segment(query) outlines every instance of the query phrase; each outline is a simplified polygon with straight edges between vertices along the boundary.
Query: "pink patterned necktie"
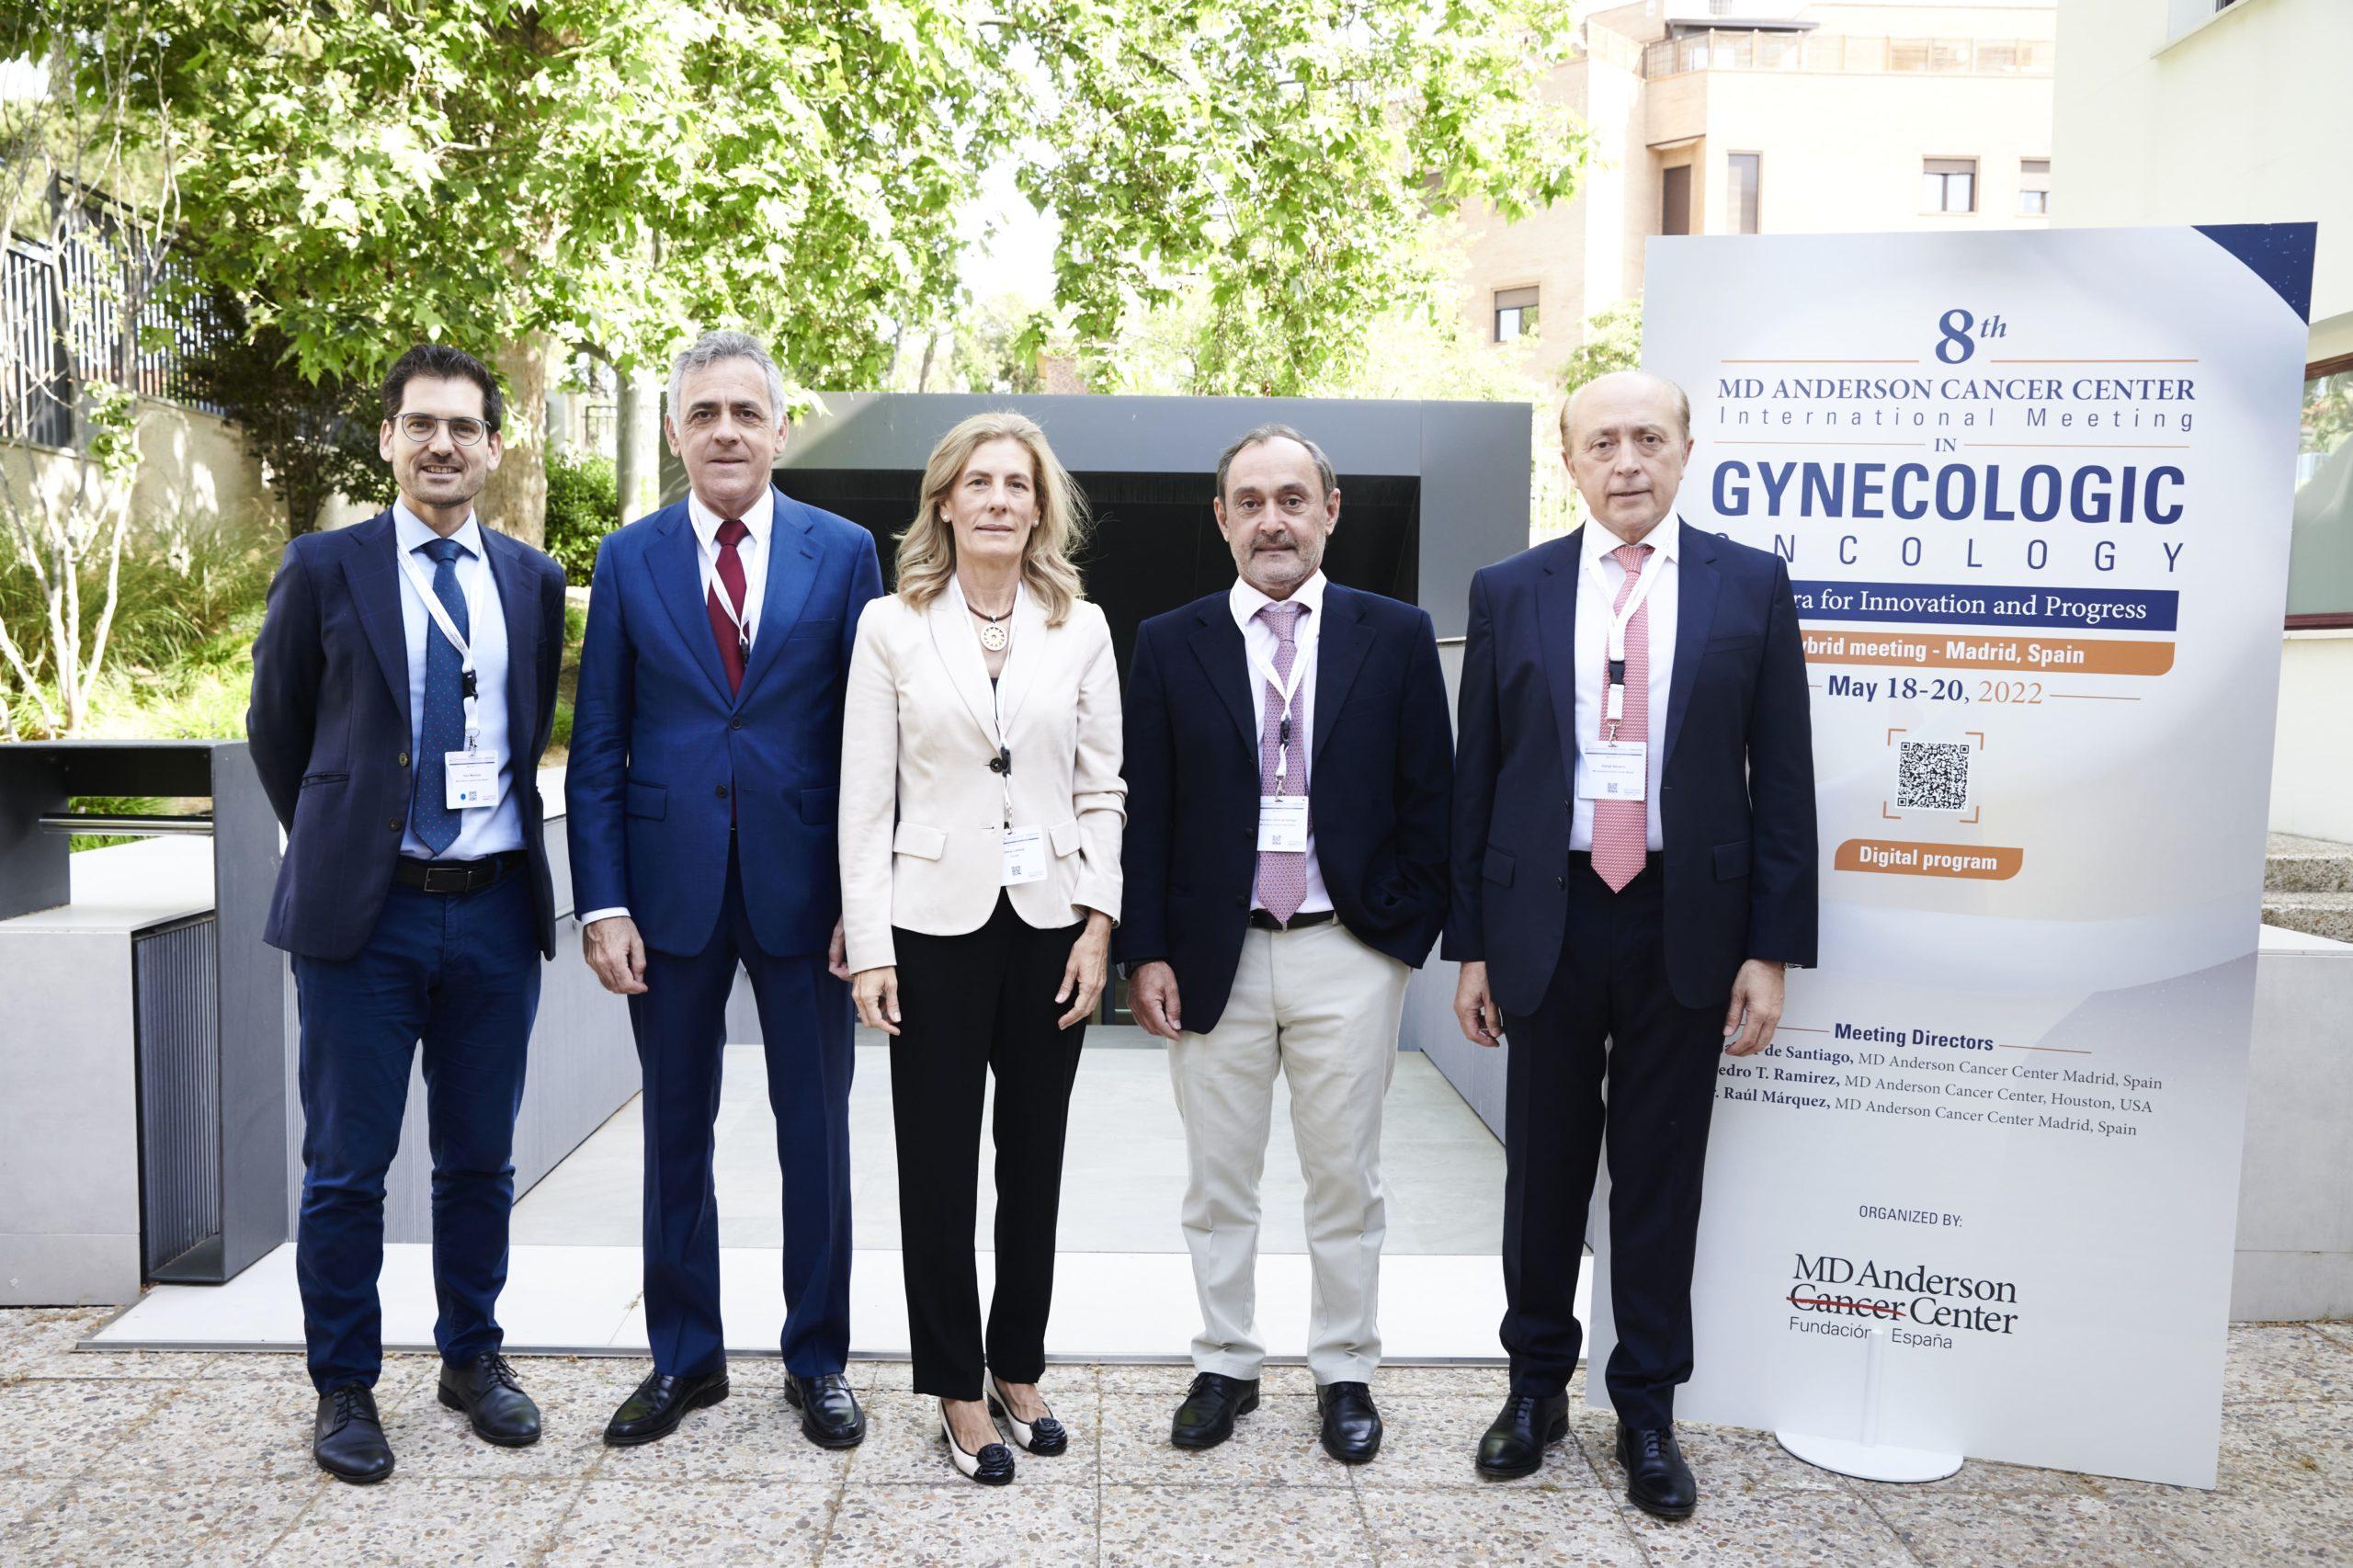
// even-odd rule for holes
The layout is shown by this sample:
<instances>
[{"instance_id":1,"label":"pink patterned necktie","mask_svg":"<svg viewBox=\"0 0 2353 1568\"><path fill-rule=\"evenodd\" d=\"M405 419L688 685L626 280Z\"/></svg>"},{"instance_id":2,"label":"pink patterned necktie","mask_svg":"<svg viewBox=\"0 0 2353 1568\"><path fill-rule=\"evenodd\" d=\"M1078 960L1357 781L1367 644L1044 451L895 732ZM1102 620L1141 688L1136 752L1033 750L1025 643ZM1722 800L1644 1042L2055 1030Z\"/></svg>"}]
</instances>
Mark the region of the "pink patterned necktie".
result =
<instances>
[{"instance_id":1,"label":"pink patterned necktie","mask_svg":"<svg viewBox=\"0 0 2353 1568\"><path fill-rule=\"evenodd\" d=\"M1594 869L1614 892L1621 891L1643 869L1646 855L1648 806L1646 801L1595 801L1591 860ZM1621 717L1615 728L1615 741L1629 744L1648 743L1648 597L1629 620L1625 634L1624 690ZM1612 610L1622 609L1654 548L1649 545L1621 545L1610 552L1625 571ZM1609 685L1605 632L1601 739L1612 738L1607 703Z\"/></svg>"},{"instance_id":2,"label":"pink patterned necktie","mask_svg":"<svg viewBox=\"0 0 2353 1568\"><path fill-rule=\"evenodd\" d=\"M1308 792L1302 725L1293 719L1287 746L1282 739L1283 700L1281 690L1271 682L1265 685L1261 748L1261 794L1270 796L1276 792L1278 751L1285 752L1284 793L1294 796ZM1279 921L1288 922L1305 899L1305 853L1260 850L1256 856L1256 902ZM1289 684L1297 653L1295 636L1298 619L1306 608L1293 601L1264 605L1256 613L1267 621L1279 640L1273 666L1279 680Z\"/></svg>"}]
</instances>

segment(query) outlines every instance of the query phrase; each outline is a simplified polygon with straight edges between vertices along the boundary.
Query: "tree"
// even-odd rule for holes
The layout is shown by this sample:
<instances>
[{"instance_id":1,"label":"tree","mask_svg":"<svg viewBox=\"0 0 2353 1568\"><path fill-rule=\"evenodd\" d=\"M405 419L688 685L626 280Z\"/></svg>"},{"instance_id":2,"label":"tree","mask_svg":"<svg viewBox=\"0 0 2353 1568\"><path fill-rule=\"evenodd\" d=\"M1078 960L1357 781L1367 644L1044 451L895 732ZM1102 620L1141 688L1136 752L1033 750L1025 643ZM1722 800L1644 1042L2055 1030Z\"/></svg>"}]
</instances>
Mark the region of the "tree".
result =
<instances>
[{"instance_id":1,"label":"tree","mask_svg":"<svg viewBox=\"0 0 2353 1568\"><path fill-rule=\"evenodd\" d=\"M1641 368L1643 303L1638 295L1607 308L1586 319L1581 342L1570 354L1563 368L1563 389L1571 391L1605 373Z\"/></svg>"},{"instance_id":2,"label":"tree","mask_svg":"<svg viewBox=\"0 0 2353 1568\"><path fill-rule=\"evenodd\" d=\"M217 291L214 308L231 330L225 343L188 361L190 379L199 394L239 429L248 449L267 469L272 490L284 501L289 537L313 531L326 502L337 493L357 500L391 499L393 481L378 450L380 404L375 383L333 372L309 378L292 364L292 347L278 328L249 324L234 297Z\"/></svg>"}]
</instances>

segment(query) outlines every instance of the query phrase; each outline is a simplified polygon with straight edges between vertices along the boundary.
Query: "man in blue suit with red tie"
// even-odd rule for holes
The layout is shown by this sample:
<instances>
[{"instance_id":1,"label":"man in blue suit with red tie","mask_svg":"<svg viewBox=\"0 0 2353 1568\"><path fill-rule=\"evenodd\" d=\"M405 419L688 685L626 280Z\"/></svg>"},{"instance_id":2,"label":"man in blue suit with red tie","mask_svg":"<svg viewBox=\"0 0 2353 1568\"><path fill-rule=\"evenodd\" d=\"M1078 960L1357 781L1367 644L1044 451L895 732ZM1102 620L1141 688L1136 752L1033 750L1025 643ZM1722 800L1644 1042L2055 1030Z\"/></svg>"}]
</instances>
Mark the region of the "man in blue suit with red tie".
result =
<instances>
[{"instance_id":1,"label":"man in blue suit with red tie","mask_svg":"<svg viewBox=\"0 0 2353 1568\"><path fill-rule=\"evenodd\" d=\"M749 972L759 1014L784 1181L783 1358L804 1434L823 1447L856 1445L866 1424L847 1380L851 1228L847 1105L852 1070L852 1015L840 922L837 820L844 688L859 615L882 586L871 535L846 519L797 503L773 488L770 469L787 434L781 376L755 338L722 330L706 334L675 363L665 432L688 477L690 495L607 537L597 561L567 777L572 873L586 960L608 989L627 996L642 1070L644 1300L654 1369L611 1418L605 1439L618 1446L654 1441L727 1392L712 1159L727 1003L739 966Z\"/></svg>"},{"instance_id":2,"label":"man in blue suit with red tie","mask_svg":"<svg viewBox=\"0 0 2353 1568\"><path fill-rule=\"evenodd\" d=\"M498 385L480 360L446 345L424 345L403 355L385 380L380 448L399 485L393 507L350 528L298 537L287 548L256 643L247 732L257 773L288 835L264 938L290 953L300 1007L304 1176L296 1252L311 1375L319 1394L313 1450L322 1469L353 1483L383 1480L395 1464L371 1394L381 1367L380 1299L384 1193L420 1041L432 1159L432 1221L440 1403L464 1413L479 1437L508 1448L537 1441L540 1416L503 1355L494 1304L506 1280L514 1176L510 1154L544 959L553 957L552 896L536 766L549 742L563 637L563 573L542 552L482 526L472 504L502 457Z\"/></svg>"},{"instance_id":3,"label":"man in blue suit with red tie","mask_svg":"<svg viewBox=\"0 0 2353 1568\"><path fill-rule=\"evenodd\" d=\"M1563 457L1594 519L1578 530L1478 572L1472 585L1461 691L1446 957L1461 960L1455 1012L1472 1043L1494 1047L1507 1034L1504 1263L1512 1392L1477 1451L1480 1472L1497 1478L1529 1474L1567 1428L1565 1389L1582 1346L1574 1301L1591 1187L1605 1143L1610 1169L1611 1296L1618 1342L1606 1372L1630 1501L1656 1516L1685 1517L1697 1492L1673 1432L1673 1392L1693 1369L1689 1290L1719 1051L1748 1055L1768 1042L1782 1008L1784 967L1815 960L1818 869L1808 687L1791 585L1779 558L1682 525L1673 505L1693 444L1687 397L1661 377L1621 371L1584 386L1563 408Z\"/></svg>"}]
</instances>

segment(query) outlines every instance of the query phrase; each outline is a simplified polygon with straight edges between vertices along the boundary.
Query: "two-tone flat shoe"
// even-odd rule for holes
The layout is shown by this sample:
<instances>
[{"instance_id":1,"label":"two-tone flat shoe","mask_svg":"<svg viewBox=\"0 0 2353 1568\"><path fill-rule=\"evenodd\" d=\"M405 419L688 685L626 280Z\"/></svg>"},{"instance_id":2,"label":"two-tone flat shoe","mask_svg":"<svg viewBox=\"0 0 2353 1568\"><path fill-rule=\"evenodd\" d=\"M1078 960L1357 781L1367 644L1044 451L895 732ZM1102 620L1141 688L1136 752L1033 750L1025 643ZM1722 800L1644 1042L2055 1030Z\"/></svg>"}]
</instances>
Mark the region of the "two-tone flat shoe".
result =
<instances>
[{"instance_id":1,"label":"two-tone flat shoe","mask_svg":"<svg viewBox=\"0 0 2353 1568\"><path fill-rule=\"evenodd\" d=\"M1002 1443L987 1443L976 1453L964 1450L958 1442L943 1404L941 1414L941 1428L956 1468L969 1479L984 1485L1003 1485L1011 1483L1015 1473L1015 1461L1011 1449Z\"/></svg>"}]
</instances>

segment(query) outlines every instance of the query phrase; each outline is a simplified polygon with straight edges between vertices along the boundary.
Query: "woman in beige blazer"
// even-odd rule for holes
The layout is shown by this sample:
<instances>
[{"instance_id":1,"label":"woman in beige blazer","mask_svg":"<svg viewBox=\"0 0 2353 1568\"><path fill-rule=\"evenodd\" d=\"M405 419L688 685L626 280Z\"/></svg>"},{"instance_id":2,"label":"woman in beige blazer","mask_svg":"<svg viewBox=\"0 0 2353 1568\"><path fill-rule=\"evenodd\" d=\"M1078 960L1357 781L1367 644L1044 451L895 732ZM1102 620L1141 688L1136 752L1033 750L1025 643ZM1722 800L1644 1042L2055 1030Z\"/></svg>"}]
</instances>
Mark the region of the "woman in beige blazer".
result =
<instances>
[{"instance_id":1,"label":"woman in beige blazer","mask_svg":"<svg viewBox=\"0 0 2353 1568\"><path fill-rule=\"evenodd\" d=\"M889 1034L905 1279L916 1391L940 1399L943 1429L958 1469L986 1484L1010 1482L1015 1465L990 1416L1000 1410L1021 1448L1040 1456L1063 1453L1068 1438L1040 1393L1068 1102L1086 1025L1105 984L1109 933L1119 912L1125 793L1118 675L1105 616L1084 597L1071 554L1085 525L1084 501L1033 421L998 412L961 422L934 449L924 478L920 512L898 546L895 593L869 603L858 627L846 701L839 838L847 960L861 1022ZM981 1111L990 1073L995 1074L996 1290L983 1334L972 1244Z\"/></svg>"}]
</instances>

